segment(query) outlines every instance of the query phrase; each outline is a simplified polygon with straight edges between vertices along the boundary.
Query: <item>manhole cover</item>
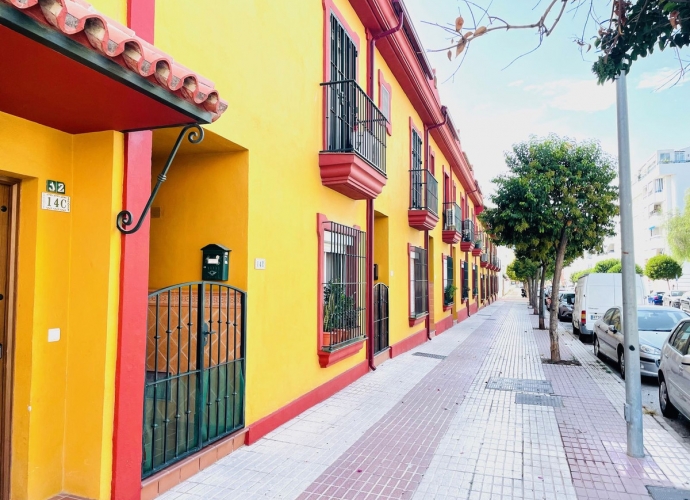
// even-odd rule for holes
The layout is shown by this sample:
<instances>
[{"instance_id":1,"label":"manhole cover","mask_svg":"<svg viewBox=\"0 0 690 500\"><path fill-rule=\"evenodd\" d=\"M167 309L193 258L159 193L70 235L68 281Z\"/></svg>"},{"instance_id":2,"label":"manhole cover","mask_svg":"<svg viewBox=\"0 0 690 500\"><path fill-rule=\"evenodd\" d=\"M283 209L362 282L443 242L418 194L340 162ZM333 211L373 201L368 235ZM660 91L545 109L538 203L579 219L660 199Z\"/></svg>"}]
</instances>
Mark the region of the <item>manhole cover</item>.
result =
<instances>
[{"instance_id":1,"label":"manhole cover","mask_svg":"<svg viewBox=\"0 0 690 500\"><path fill-rule=\"evenodd\" d=\"M411 355L415 356L419 356L437 359L444 359L447 357L443 355L419 352L416 352Z\"/></svg>"},{"instance_id":2,"label":"manhole cover","mask_svg":"<svg viewBox=\"0 0 690 500\"><path fill-rule=\"evenodd\" d=\"M654 500L690 500L690 490L683 490L669 487L647 486L648 491Z\"/></svg>"},{"instance_id":3,"label":"manhole cover","mask_svg":"<svg viewBox=\"0 0 690 500\"><path fill-rule=\"evenodd\" d=\"M536 394L516 393L515 398L515 404L521 404L556 407L562 407L563 405L561 396L554 396L542 394Z\"/></svg>"},{"instance_id":4,"label":"manhole cover","mask_svg":"<svg viewBox=\"0 0 690 500\"><path fill-rule=\"evenodd\" d=\"M547 380L521 379L493 377L488 380L487 388L491 389L507 391L529 392L536 393L553 394L553 390L551 382Z\"/></svg>"}]
</instances>

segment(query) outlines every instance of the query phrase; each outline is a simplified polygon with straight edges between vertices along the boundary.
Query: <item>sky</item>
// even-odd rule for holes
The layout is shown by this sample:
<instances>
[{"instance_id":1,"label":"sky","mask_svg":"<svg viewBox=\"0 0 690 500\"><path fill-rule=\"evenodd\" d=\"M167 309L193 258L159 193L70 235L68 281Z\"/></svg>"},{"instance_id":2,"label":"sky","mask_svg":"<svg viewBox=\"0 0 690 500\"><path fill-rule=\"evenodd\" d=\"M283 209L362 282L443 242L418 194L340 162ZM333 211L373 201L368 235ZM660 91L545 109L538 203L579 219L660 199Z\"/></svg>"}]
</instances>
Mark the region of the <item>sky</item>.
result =
<instances>
[{"instance_id":1,"label":"sky","mask_svg":"<svg viewBox=\"0 0 690 500\"><path fill-rule=\"evenodd\" d=\"M555 30L535 52L515 60L520 55L536 47L538 38L535 30L493 31L470 43L463 64L458 67L458 59L448 60L446 51L430 52L449 46L449 35L440 28L423 22L452 24L460 11L469 26L473 24L467 4L460 0L404 0L436 72L442 101L449 108L455 124L459 128L462 147L468 155L488 203L488 196L493 190L491 179L506 171L504 154L513 144L527 139L532 135L542 136L553 133L579 140L596 138L607 152L617 157L615 84L597 85L591 67L597 56L594 48L583 56L572 39L582 33L586 11L566 12ZM629 106L632 172L658 149L688 147L690 141L690 76L675 86L660 87L680 65L673 51L658 51L636 62L627 78ZM485 8L490 5L490 13L513 24L532 23L540 17L546 4L545 0L475 0L476 4ZM595 0L595 9L605 12L606 0ZM690 58L690 49L680 53L686 59ZM587 38L595 34L590 24ZM483 15L480 9L474 9L476 17ZM487 25L485 17L478 25Z\"/></svg>"}]
</instances>

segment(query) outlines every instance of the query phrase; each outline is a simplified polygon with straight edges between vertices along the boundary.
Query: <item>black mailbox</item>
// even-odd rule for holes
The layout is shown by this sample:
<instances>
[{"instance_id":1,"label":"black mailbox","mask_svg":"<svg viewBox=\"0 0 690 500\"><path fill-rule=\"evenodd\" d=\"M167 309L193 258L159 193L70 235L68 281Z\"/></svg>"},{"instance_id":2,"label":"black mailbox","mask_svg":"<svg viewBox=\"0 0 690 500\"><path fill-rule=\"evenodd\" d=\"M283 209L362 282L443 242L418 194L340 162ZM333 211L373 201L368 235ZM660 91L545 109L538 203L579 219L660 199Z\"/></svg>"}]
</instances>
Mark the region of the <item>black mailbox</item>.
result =
<instances>
[{"instance_id":1,"label":"black mailbox","mask_svg":"<svg viewBox=\"0 0 690 500\"><path fill-rule=\"evenodd\" d=\"M229 273L229 254L231 250L224 246L216 244L209 244L201 249L203 257L202 262L202 280L227 281Z\"/></svg>"}]
</instances>

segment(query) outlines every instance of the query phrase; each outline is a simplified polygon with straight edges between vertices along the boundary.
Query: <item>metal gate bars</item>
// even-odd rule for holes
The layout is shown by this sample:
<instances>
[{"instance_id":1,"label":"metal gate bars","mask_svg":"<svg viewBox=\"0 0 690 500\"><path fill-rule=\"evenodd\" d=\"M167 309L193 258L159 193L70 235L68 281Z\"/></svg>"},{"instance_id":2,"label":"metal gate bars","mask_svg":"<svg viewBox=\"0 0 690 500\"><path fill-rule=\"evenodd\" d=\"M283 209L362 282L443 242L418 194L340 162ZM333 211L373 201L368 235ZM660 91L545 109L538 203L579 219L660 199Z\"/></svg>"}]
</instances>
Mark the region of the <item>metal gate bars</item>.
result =
<instances>
[{"instance_id":1,"label":"metal gate bars","mask_svg":"<svg viewBox=\"0 0 690 500\"><path fill-rule=\"evenodd\" d=\"M227 285L209 282L191 282L162 289L149 295L146 358L146 376L144 400L142 477L147 477L192 453L244 426L245 356L246 326L246 292Z\"/></svg>"},{"instance_id":2,"label":"metal gate bars","mask_svg":"<svg viewBox=\"0 0 690 500\"><path fill-rule=\"evenodd\" d=\"M374 352L378 353L389 347L389 319L388 296L389 287L383 283L379 283L374 286Z\"/></svg>"}]
</instances>

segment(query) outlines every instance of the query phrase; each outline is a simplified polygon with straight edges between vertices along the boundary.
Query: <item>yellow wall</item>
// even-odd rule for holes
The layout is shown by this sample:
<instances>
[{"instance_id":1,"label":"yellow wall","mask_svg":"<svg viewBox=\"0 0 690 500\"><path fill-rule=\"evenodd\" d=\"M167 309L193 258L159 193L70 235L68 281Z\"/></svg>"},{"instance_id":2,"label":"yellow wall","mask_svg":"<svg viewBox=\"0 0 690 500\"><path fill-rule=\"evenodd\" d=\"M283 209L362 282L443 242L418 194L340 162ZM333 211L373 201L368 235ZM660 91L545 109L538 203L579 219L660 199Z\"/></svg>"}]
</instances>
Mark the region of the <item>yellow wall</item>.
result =
<instances>
[{"instance_id":1,"label":"yellow wall","mask_svg":"<svg viewBox=\"0 0 690 500\"><path fill-rule=\"evenodd\" d=\"M209 23L207 9L189 9L186 0L165 0L156 3L156 45L182 63L212 79L230 105L227 113L208 129L248 150L246 175L230 167L218 176L226 186L224 198L233 216L220 216L220 227L202 228L203 213L212 210L212 201L201 201L200 211L185 202L186 209L196 213L179 225L164 222L169 205L180 198L185 182L181 164L176 163L160 193L163 218L152 221L151 288L156 288L199 277L200 245L216 241L232 247L230 284L248 289L247 423L254 422L366 359L363 351L326 369L319 367L316 346L319 323L316 316L317 296L317 250L316 213L322 213L335 222L365 228L365 201L354 201L321 185L317 156L322 144L323 16L321 1L298 7L288 2L277 2L268 9L259 1L214 3L213 16L225 22ZM424 233L408 226L410 149L409 118L423 131L423 123L384 61L377 52L375 75L380 67L392 89L392 133L387 142L387 185L375 203L376 211L386 217L387 246L377 244L375 260L380 260L379 281L390 285L390 343L398 342L422 329L424 325L408 326L409 245L424 246ZM450 254L450 246L442 242L442 222L430 233L436 243L433 259L435 304L434 319L437 323L453 313L443 310L441 253ZM337 0L335 4L347 24L360 35L359 84L366 88L366 34L348 0ZM449 165L437 146L431 142L436 154L436 177L442 183L441 164ZM172 243L177 258L184 255L185 263L178 265L161 256ZM179 33L192 24L206 27L194 37L179 37ZM254 270L254 258L266 258L266 271ZM206 170L198 171L199 183L209 181ZM197 168L207 169L206 160L191 160ZM232 186L246 186L246 199ZM279 44L274 37L266 33L281 33ZM240 264L246 267L246 279L241 275ZM246 230L246 249L241 248ZM247 33L255 33L248 44ZM191 227L192 216L199 224ZM171 243L174 234L180 241ZM235 236L233 244L225 243Z\"/></svg>"},{"instance_id":2,"label":"yellow wall","mask_svg":"<svg viewBox=\"0 0 690 500\"><path fill-rule=\"evenodd\" d=\"M93 498L109 498L111 464L114 364L116 351L120 237L114 225L115 215L120 210L123 162L122 136L111 132L73 136L4 114L0 113L0 129L13 131L12 135L0 136L1 175L21 179L20 190L16 340L14 356L13 426L12 441L12 499L43 499L63 491ZM48 179L66 182L66 195L71 196L71 213L64 213L42 210L39 204ZM47 343L48 328L61 328L59 342Z\"/></svg>"}]
</instances>

